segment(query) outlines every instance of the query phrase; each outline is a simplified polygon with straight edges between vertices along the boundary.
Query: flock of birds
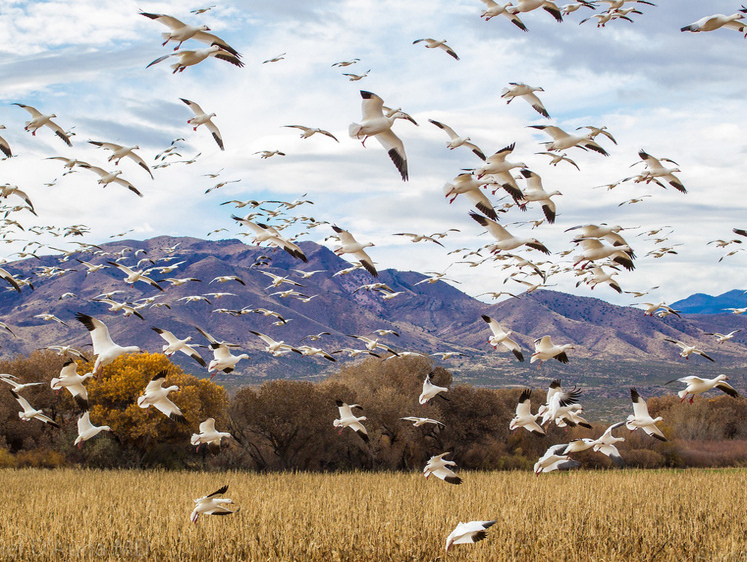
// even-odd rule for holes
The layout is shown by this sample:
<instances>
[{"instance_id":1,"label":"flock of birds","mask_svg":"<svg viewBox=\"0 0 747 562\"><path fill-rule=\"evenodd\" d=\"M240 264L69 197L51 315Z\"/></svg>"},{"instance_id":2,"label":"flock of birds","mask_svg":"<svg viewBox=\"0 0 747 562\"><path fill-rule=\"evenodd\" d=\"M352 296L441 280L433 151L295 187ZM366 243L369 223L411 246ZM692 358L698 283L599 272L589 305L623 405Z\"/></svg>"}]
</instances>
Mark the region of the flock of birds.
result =
<instances>
[{"instance_id":1,"label":"flock of birds","mask_svg":"<svg viewBox=\"0 0 747 562\"><path fill-rule=\"evenodd\" d=\"M547 285L550 276L570 272L592 288L603 283L618 293L624 292L614 276L622 268L632 272L636 257L632 243L621 234L625 227L595 224L569 226L575 248L560 254L573 257L567 265L531 260L520 252L552 253L538 238L513 235L498 219L513 208L540 207L544 218L533 222L533 228L556 222L558 190L546 191L541 176L521 161L513 161L514 142L488 156L475 142L441 121L428 121L448 136L447 149L465 148L482 161L479 166L463 171L443 187L450 204L462 194L475 209L468 215L488 233L492 240L480 249L459 249L460 262L474 267L486 262L503 263L503 268L513 270L509 277L531 292ZM236 208L251 207L252 213L232 218L254 242L284 251L303 264L308 259L294 237L281 232L292 225L304 225L304 234L326 223L331 229L336 255L353 257L355 264L333 275L364 269L374 278L378 276L376 263L366 250L375 244L361 241L344 228L305 216L289 216L286 211L313 202L302 197L295 201L225 201ZM75 317L90 333L96 362L91 373L78 374L75 359L68 359L50 386L55 390L67 389L83 410L78 422L77 446L111 427L91 424L85 382L123 354L141 351L138 346L121 346L113 341L103 320L79 312ZM189 25L170 15L141 12L142 16L169 28L162 34L163 44L176 43L175 51L155 59L148 67L171 60L174 74L212 58L243 68L242 55L204 25ZM187 277L154 278L154 273L167 274L179 269L177 247L167 249L164 258L144 257L134 264L121 263L139 253L110 256L96 245L77 242L77 250L51 249L62 253L61 262L75 257L89 275L110 267L122 271L124 284L145 283L164 294L164 283L174 287L200 280ZM617 465L625 463L614 444L624 439L613 435L617 428L641 429L655 439L666 440L637 390L630 388L633 412L626 420L610 425L600 437L579 439L550 447L534 466L535 474L579 466L571 454L588 449L607 455ZM491 0L483 0L485 21L501 15L523 31L528 31L520 16L541 9L559 21L570 13L607 8L579 22L595 21L600 28L615 20L631 21L644 5L655 5L645 0L581 0L560 7L549 0L520 0L501 5ZM348 126L348 135L364 144L372 136L383 146L403 182L410 178L404 142L393 129L402 120L418 125L415 119L400 108L389 108L378 94L361 89L361 119ZM544 406L532 415L529 389L522 393L509 429L523 428L541 437L549 425L592 428L583 417L579 388L564 391L558 379L551 383ZM529 125L549 137L539 155L548 156L550 166L581 166L564 152L572 149L609 156L601 141L618 144L607 127L590 125L569 133L557 125ZM217 338L197 326L214 354L209 365L189 341L159 327L152 328L164 341L163 354L185 353L210 372L232 372L248 354L232 354L235 345ZM364 348L329 351L307 345L292 345L252 330L272 356L294 353L335 361L334 353L400 356L409 354L379 341L379 337L397 333L381 329L378 337L350 334ZM656 157L641 149L638 155L643 171L600 188L611 190L628 181L687 193L677 162L665 157ZM17 196L24 205L5 206L1 227L3 239L11 239L10 229L57 236L81 236L89 232L87 226L27 228L9 216L24 211L37 215L30 196L16 186L5 184L0 193L3 202ZM152 167L136 152L140 147L100 141L87 142L110 153L107 163L129 160L153 178L153 170L177 163L179 138L157 156ZM177 385L166 386L166 372L161 372L149 382L136 402L140 408L153 407L177 423L186 423L186 418L168 395L179 390ZM255 264L281 298L293 298L306 302L317 296L300 293L301 281L323 271L295 270L299 280L265 270L272 258L265 256ZM98 175L98 185L118 184L141 198L144 194L121 175L122 169L113 171L73 158L55 155L48 158L63 162L64 176L84 169ZM724 28L747 34L744 7L734 14L708 16L682 28L683 32L706 32ZM21 382L11 374L0 375L21 407L19 418L59 427L55 421L33 406L19 393L41 382ZM711 380L689 375L675 380L686 385L678 394L683 401L713 389L739 396L723 374ZM74 134L55 123L56 114L45 114L28 104L14 104L31 115L24 128L33 135L46 126L70 148ZM197 500L190 519L195 524L201 514L224 515L235 514L225 486ZM508 104L520 97L543 118L551 117L540 98L543 88L516 82L506 85L500 96ZM133 302L116 302L113 291L98 297L112 311L143 318L144 308L169 305L156 295ZM530 363L557 360L566 364L573 344L556 345L548 334L536 340ZM340 432L349 427L367 444L366 418L355 414L362 406L338 401L339 418L332 423ZM194 101L180 98L193 115L187 122L195 131L203 124L222 151L225 141L211 114ZM494 521L460 522L447 539L446 546L480 541ZM509 350L519 362L525 360L520 346L497 320L484 315L493 348ZM453 470L457 464L445 452L430 458L423 472L455 485L463 481ZM207 418L190 440L191 446L218 445L231 434L216 430L214 418ZM436 397L447 401L448 388L435 385L427 374L418 403L424 405ZM395 233L416 243L439 244L454 228L439 233ZM458 52L443 39L421 38L412 43L443 51L459 62ZM262 308L213 310L238 316L252 312L274 318L276 327L288 322L276 312ZM302 140L318 134L340 143L334 134L318 127L294 124L284 126L300 131ZM0 275L15 292L34 284L0 267ZM373 282L355 289L376 292L386 301L399 295L383 283ZM644 313L661 317L679 313L664 303L644 303ZM695 345L668 338L687 359L692 353L713 360ZM232 293L218 292L179 298L186 302L223 298ZM402 419L418 426L444 423L427 417L409 416ZM39 268L38 278L50 278L66 274L64 268ZM659 244L668 240L662 228L642 233ZM663 245L648 254L656 258L675 253L673 245ZM429 272L424 282L450 281L445 272ZM210 283L245 283L237 276L219 276ZM184 50L181 45L191 40L208 45L202 50ZM499 207L487 196L500 191L509 201ZM13 157L11 145L0 136L0 149L7 158ZM58 353L88 358L66 345L58 345ZM743 242L738 239L711 241L722 249ZM277 149L257 152L262 159L286 155ZM28 249L43 244L31 241L18 257L39 257ZM728 334L712 333L720 344L733 338L739 329ZM358 58L333 63L342 69L359 63ZM82 260L83 252L106 259L104 263ZM43 313L38 318L67 325L53 314ZM353 81L364 79L369 72L344 75ZM438 353L444 361L460 352L450 351ZM650 194L620 202L635 205ZM272 64L284 60L284 53L263 62ZM514 293L502 291L487 293L496 298ZM313 342L329 333L306 336ZM647 291L625 291L641 298ZM232 182L223 180L205 193ZM733 229L739 237L747 236L743 229ZM180 161L186 166L200 158ZM741 315L747 308L731 310Z\"/></svg>"}]
</instances>

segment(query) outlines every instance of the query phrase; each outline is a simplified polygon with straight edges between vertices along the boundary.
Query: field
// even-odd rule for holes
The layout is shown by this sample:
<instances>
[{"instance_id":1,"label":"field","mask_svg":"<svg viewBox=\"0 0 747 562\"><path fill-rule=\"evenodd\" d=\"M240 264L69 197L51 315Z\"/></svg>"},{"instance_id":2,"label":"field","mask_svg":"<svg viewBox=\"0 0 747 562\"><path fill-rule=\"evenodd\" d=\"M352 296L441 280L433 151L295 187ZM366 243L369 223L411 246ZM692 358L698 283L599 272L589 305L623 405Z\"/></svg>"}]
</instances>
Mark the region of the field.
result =
<instances>
[{"instance_id":1,"label":"field","mask_svg":"<svg viewBox=\"0 0 747 562\"><path fill-rule=\"evenodd\" d=\"M0 560L297 560L301 561L448 560L492 561L509 560L747 560L747 536L743 530L747 514L747 490L744 470L620 471L553 473L537 477L527 472L462 472L464 483L457 487L416 473L276 474L113 471L24 469L0 471L0 484L4 492L4 515L0 520ZM188 522L194 499L215 490L228 483L230 496L242 510L227 517L202 516L196 525ZM445 539L458 520L497 519L486 540L476 544L458 545L445 554Z\"/></svg>"}]
</instances>

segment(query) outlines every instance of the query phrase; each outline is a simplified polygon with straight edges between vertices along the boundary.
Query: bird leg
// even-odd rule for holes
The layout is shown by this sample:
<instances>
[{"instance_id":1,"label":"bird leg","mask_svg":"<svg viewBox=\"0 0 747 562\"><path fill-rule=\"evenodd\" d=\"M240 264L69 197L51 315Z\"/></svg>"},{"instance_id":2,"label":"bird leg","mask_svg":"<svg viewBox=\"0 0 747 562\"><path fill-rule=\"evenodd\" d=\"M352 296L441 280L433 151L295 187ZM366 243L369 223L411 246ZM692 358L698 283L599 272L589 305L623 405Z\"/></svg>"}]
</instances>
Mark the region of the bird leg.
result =
<instances>
[{"instance_id":1,"label":"bird leg","mask_svg":"<svg viewBox=\"0 0 747 562\"><path fill-rule=\"evenodd\" d=\"M694 393L690 398L689 403L692 404L693 404L694 397Z\"/></svg>"}]
</instances>

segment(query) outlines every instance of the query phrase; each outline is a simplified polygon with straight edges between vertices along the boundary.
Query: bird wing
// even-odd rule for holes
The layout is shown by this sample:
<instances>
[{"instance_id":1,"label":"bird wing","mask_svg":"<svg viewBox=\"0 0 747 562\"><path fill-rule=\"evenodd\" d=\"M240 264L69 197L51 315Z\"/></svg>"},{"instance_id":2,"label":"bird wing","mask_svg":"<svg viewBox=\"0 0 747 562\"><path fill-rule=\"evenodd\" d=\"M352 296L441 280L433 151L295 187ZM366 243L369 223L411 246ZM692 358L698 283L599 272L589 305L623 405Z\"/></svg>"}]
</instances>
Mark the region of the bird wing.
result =
<instances>
[{"instance_id":1,"label":"bird wing","mask_svg":"<svg viewBox=\"0 0 747 562\"><path fill-rule=\"evenodd\" d=\"M478 189L474 190L465 191L464 195L473 202L475 207L491 219L495 220L497 219L497 215L490 201L484 193Z\"/></svg>"},{"instance_id":2,"label":"bird wing","mask_svg":"<svg viewBox=\"0 0 747 562\"><path fill-rule=\"evenodd\" d=\"M205 114L204 110L196 103L190 100L183 98L178 98L185 103L196 116L203 115Z\"/></svg>"},{"instance_id":3,"label":"bird wing","mask_svg":"<svg viewBox=\"0 0 747 562\"><path fill-rule=\"evenodd\" d=\"M486 162L493 164L503 163L508 155L513 151L515 147L515 143L511 143L511 144L501 149L489 157L487 158Z\"/></svg>"},{"instance_id":4,"label":"bird wing","mask_svg":"<svg viewBox=\"0 0 747 562\"><path fill-rule=\"evenodd\" d=\"M531 415L531 405L530 400L531 394L531 390L527 389L521 393L516 409L516 416L526 416Z\"/></svg>"},{"instance_id":5,"label":"bird wing","mask_svg":"<svg viewBox=\"0 0 747 562\"><path fill-rule=\"evenodd\" d=\"M87 328L90 333L92 340L94 354L98 355L114 346L115 345L110 336L107 326L99 320L87 315L80 313L76 313L75 317Z\"/></svg>"},{"instance_id":6,"label":"bird wing","mask_svg":"<svg viewBox=\"0 0 747 562\"><path fill-rule=\"evenodd\" d=\"M216 125L211 121L213 120L208 120L205 124L209 131L211 132L214 139L220 148L221 150L225 150L221 134L219 130Z\"/></svg>"},{"instance_id":7,"label":"bird wing","mask_svg":"<svg viewBox=\"0 0 747 562\"><path fill-rule=\"evenodd\" d=\"M458 139L459 137L452 128L444 124L429 118L429 122L433 124L446 132L449 136L451 140Z\"/></svg>"},{"instance_id":8,"label":"bird wing","mask_svg":"<svg viewBox=\"0 0 747 562\"><path fill-rule=\"evenodd\" d=\"M383 99L374 93L361 90L360 92L362 99L362 116L364 120L368 120L383 117Z\"/></svg>"},{"instance_id":9,"label":"bird wing","mask_svg":"<svg viewBox=\"0 0 747 562\"><path fill-rule=\"evenodd\" d=\"M361 264L369 273L375 277L377 277L378 273L374 265L372 260L368 254L363 250L356 251L352 255L356 257Z\"/></svg>"},{"instance_id":10,"label":"bird wing","mask_svg":"<svg viewBox=\"0 0 747 562\"><path fill-rule=\"evenodd\" d=\"M224 40L213 34L202 31L198 31L192 38L196 40L209 45L217 45L232 55L238 58L241 58L240 53L233 48L227 43Z\"/></svg>"},{"instance_id":11,"label":"bird wing","mask_svg":"<svg viewBox=\"0 0 747 562\"><path fill-rule=\"evenodd\" d=\"M143 194L128 181L122 178L117 177L113 179L113 182L123 186L127 188L134 193L140 197L143 197Z\"/></svg>"},{"instance_id":12,"label":"bird wing","mask_svg":"<svg viewBox=\"0 0 747 562\"><path fill-rule=\"evenodd\" d=\"M157 21L173 30L181 29L187 26L184 23L174 17L162 14L157 14L142 12L139 14L153 20Z\"/></svg>"},{"instance_id":13,"label":"bird wing","mask_svg":"<svg viewBox=\"0 0 747 562\"><path fill-rule=\"evenodd\" d=\"M634 415L638 418L645 418L650 417L647 406L646 401L640 396L635 388L631 388L631 397L633 404Z\"/></svg>"},{"instance_id":14,"label":"bird wing","mask_svg":"<svg viewBox=\"0 0 747 562\"><path fill-rule=\"evenodd\" d=\"M103 148L113 151L116 151L123 148L123 146L114 143L97 141L88 141L88 143Z\"/></svg>"},{"instance_id":15,"label":"bird wing","mask_svg":"<svg viewBox=\"0 0 747 562\"><path fill-rule=\"evenodd\" d=\"M153 175L149 167L143 159L138 155L130 151L126 156L134 161L141 167L147 171L153 180Z\"/></svg>"},{"instance_id":16,"label":"bird wing","mask_svg":"<svg viewBox=\"0 0 747 562\"><path fill-rule=\"evenodd\" d=\"M105 177L105 176L109 175L109 172L99 167L90 165L88 164L85 165L81 164L81 168L82 167L91 171L92 171L101 177Z\"/></svg>"},{"instance_id":17,"label":"bird wing","mask_svg":"<svg viewBox=\"0 0 747 562\"><path fill-rule=\"evenodd\" d=\"M81 434L95 427L91 424L88 411L86 411L80 417L77 422L78 433Z\"/></svg>"},{"instance_id":18,"label":"bird wing","mask_svg":"<svg viewBox=\"0 0 747 562\"><path fill-rule=\"evenodd\" d=\"M522 97L530 104L533 109L546 118L550 118L550 117L546 109L540 100L533 92L529 92Z\"/></svg>"},{"instance_id":19,"label":"bird wing","mask_svg":"<svg viewBox=\"0 0 747 562\"><path fill-rule=\"evenodd\" d=\"M474 213L470 213L470 216L482 226L486 228L491 235L499 241L509 238L512 236L501 226L495 221L481 216Z\"/></svg>"},{"instance_id":20,"label":"bird wing","mask_svg":"<svg viewBox=\"0 0 747 562\"><path fill-rule=\"evenodd\" d=\"M465 141L462 145L468 148L477 156L482 160L486 160L486 157L484 153L478 146L471 142L467 141Z\"/></svg>"},{"instance_id":21,"label":"bird wing","mask_svg":"<svg viewBox=\"0 0 747 562\"><path fill-rule=\"evenodd\" d=\"M182 413L178 407L169 399L167 397L163 397L153 403L154 407L170 418L178 419L183 417Z\"/></svg>"},{"instance_id":22,"label":"bird wing","mask_svg":"<svg viewBox=\"0 0 747 562\"><path fill-rule=\"evenodd\" d=\"M33 118L37 118L43 116L41 112L40 112L35 108L31 106L18 103L14 103L13 105L16 105L24 109L28 112L29 112L32 117Z\"/></svg>"},{"instance_id":23,"label":"bird wing","mask_svg":"<svg viewBox=\"0 0 747 562\"><path fill-rule=\"evenodd\" d=\"M209 418L199 424L199 429L200 433L215 432L215 422L214 418Z\"/></svg>"},{"instance_id":24,"label":"bird wing","mask_svg":"<svg viewBox=\"0 0 747 562\"><path fill-rule=\"evenodd\" d=\"M375 135L377 139L387 151L389 156L400 173L403 180L408 180L407 159L403 143L399 137L390 129Z\"/></svg>"},{"instance_id":25,"label":"bird wing","mask_svg":"<svg viewBox=\"0 0 747 562\"><path fill-rule=\"evenodd\" d=\"M720 382L714 387L722 391L728 395L734 397L739 397L739 394L732 386L725 382Z\"/></svg>"}]
</instances>

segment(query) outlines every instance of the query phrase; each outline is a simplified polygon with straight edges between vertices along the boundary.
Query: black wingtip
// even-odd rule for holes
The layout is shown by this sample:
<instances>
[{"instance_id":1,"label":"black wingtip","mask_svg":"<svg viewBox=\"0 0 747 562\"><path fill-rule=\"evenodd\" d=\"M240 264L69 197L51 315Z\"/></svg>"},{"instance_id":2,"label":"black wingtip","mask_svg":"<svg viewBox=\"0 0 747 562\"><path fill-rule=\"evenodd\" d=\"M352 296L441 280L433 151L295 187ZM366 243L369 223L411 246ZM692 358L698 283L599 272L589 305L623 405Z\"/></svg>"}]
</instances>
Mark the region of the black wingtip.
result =
<instances>
[{"instance_id":1,"label":"black wingtip","mask_svg":"<svg viewBox=\"0 0 747 562\"><path fill-rule=\"evenodd\" d=\"M462 483L462 479L460 477L454 476L448 476L444 479L447 483L451 484L458 485Z\"/></svg>"},{"instance_id":2,"label":"black wingtip","mask_svg":"<svg viewBox=\"0 0 747 562\"><path fill-rule=\"evenodd\" d=\"M363 99L370 99L376 94L374 94L371 92L362 90L361 89L360 94Z\"/></svg>"}]
</instances>

